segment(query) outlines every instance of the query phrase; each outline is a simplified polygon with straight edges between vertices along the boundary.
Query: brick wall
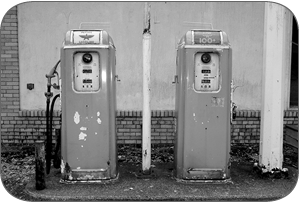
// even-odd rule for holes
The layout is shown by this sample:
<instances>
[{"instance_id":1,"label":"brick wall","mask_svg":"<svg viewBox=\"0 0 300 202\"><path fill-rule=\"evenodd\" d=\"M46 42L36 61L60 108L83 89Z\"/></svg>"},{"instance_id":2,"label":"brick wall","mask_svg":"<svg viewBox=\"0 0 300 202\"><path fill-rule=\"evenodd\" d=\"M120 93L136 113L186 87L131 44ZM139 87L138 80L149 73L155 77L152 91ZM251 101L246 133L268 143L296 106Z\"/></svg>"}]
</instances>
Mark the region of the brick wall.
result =
<instances>
[{"instance_id":1,"label":"brick wall","mask_svg":"<svg viewBox=\"0 0 300 202\"><path fill-rule=\"evenodd\" d=\"M142 111L119 111L117 114L117 144L141 144L142 138ZM175 117L174 111L168 110L164 111L152 111L151 116L151 141L153 144L166 143L174 143L174 131L175 127L174 123Z\"/></svg>"},{"instance_id":2,"label":"brick wall","mask_svg":"<svg viewBox=\"0 0 300 202\"><path fill-rule=\"evenodd\" d=\"M243 110L245 111L237 111L236 116L236 118L232 121L231 134L232 143L259 143L260 135L260 111L247 111Z\"/></svg>"},{"instance_id":3,"label":"brick wall","mask_svg":"<svg viewBox=\"0 0 300 202\"><path fill-rule=\"evenodd\" d=\"M1 133L7 135L1 138L2 139L7 136L11 129L10 127L18 123L18 118L20 107L19 79L19 71L18 48L18 32L17 11L16 7L15 7L8 11L2 20L1 29Z\"/></svg>"},{"instance_id":4,"label":"brick wall","mask_svg":"<svg viewBox=\"0 0 300 202\"><path fill-rule=\"evenodd\" d=\"M2 116L1 125L1 143L33 143L37 140L45 140L46 136L46 124L45 111L19 111L16 116L14 116L12 121L6 123ZM60 120L59 112L55 110L53 118L53 143L55 138L54 136L55 134L54 128L59 128Z\"/></svg>"},{"instance_id":5,"label":"brick wall","mask_svg":"<svg viewBox=\"0 0 300 202\"><path fill-rule=\"evenodd\" d=\"M237 111L236 118L233 120L231 130L231 137L232 143L259 143L260 135L260 111L248 110L240 110L242 111ZM286 110L284 113L284 126L285 124L294 125L298 125L298 110Z\"/></svg>"}]
</instances>

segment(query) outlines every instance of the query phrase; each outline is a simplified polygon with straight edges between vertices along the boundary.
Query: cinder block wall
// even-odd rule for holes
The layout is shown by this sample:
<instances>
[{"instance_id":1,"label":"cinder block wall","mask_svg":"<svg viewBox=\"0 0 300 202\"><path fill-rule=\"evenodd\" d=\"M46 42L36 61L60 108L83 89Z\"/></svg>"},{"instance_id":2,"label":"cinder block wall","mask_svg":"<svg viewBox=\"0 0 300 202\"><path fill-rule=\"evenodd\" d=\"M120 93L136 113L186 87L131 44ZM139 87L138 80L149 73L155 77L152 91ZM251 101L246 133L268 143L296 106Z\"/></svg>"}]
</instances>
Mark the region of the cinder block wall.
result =
<instances>
[{"instance_id":1,"label":"cinder block wall","mask_svg":"<svg viewBox=\"0 0 300 202\"><path fill-rule=\"evenodd\" d=\"M19 77L18 42L18 33L17 10L15 6L6 13L3 19L1 26L1 143L34 143L34 140L45 139L46 125L45 111L21 111L20 106ZM260 127L260 111L240 110L232 124L231 133L232 143L259 143ZM118 111L116 120L117 134L117 140L118 144L140 144L142 136L142 115L141 111ZM174 111L164 110L166 111L152 111L152 127L151 132L152 143L156 144L163 143L174 143L174 131L175 115ZM284 113L284 124L298 125L298 111L291 110ZM59 112L55 111L53 121L53 128L58 128L60 121ZM46 99L42 94L40 99ZM55 135L54 130L52 135Z\"/></svg>"}]
</instances>

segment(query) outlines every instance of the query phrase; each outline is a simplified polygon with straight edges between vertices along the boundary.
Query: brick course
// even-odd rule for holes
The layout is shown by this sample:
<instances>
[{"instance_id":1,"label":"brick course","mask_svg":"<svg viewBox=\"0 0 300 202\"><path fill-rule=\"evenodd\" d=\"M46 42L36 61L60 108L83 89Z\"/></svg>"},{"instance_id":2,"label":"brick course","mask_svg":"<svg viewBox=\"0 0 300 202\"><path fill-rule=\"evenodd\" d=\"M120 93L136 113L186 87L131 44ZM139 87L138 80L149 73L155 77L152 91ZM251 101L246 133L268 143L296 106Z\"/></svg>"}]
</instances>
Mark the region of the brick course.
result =
<instances>
[{"instance_id":1,"label":"brick course","mask_svg":"<svg viewBox=\"0 0 300 202\"><path fill-rule=\"evenodd\" d=\"M7 115L2 116L1 125L1 131L2 135L1 140L2 143L34 143L35 140L45 139L46 125L45 111L20 111L16 113L3 113ZM231 142L235 144L240 144L259 143L260 135L260 112L251 110L242 110L237 111L236 118L233 120L231 128ZM142 138L142 111L117 111L116 121L117 143L120 144L141 144ZM151 126L151 139L153 144L174 144L175 134L174 135L175 128L175 112L168 110L166 111L152 111ZM284 124L298 125L298 111L289 110L291 111L285 111L284 116ZM55 141L55 129L60 127L60 111L55 111L53 117L53 141Z\"/></svg>"}]
</instances>

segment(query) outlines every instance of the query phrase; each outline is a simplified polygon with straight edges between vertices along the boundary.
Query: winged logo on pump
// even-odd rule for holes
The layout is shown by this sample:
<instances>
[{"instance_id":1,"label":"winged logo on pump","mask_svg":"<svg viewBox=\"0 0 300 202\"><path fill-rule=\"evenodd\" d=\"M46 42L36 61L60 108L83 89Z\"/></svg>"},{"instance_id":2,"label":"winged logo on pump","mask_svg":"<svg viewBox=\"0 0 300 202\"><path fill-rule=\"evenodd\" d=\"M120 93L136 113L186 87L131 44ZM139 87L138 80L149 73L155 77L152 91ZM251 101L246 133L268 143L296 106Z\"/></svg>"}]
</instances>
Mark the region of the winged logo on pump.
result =
<instances>
[{"instance_id":1,"label":"winged logo on pump","mask_svg":"<svg viewBox=\"0 0 300 202\"><path fill-rule=\"evenodd\" d=\"M86 34L84 35L78 35L82 38L84 39L82 40L88 40L94 36L95 35L90 35Z\"/></svg>"},{"instance_id":2,"label":"winged logo on pump","mask_svg":"<svg viewBox=\"0 0 300 202\"><path fill-rule=\"evenodd\" d=\"M101 40L100 42L101 35L99 34L101 33L100 31L96 31L92 30L93 31L87 30L83 30L85 31L80 30L73 31L73 44L100 44Z\"/></svg>"}]
</instances>

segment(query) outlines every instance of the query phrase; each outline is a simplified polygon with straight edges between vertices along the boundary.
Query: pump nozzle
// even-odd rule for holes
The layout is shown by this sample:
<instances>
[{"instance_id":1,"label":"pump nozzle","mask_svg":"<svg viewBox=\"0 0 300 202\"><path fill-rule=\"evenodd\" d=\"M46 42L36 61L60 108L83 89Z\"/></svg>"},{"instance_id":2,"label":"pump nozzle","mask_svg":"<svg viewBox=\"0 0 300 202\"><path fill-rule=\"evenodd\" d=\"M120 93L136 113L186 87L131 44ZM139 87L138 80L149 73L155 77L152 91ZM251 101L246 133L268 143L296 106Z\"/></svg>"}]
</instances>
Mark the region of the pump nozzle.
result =
<instances>
[{"instance_id":1,"label":"pump nozzle","mask_svg":"<svg viewBox=\"0 0 300 202\"><path fill-rule=\"evenodd\" d=\"M58 64L59 66L60 61L60 59L56 64L50 71L47 75L46 73L46 78L50 79L53 78L56 71Z\"/></svg>"}]
</instances>

